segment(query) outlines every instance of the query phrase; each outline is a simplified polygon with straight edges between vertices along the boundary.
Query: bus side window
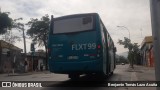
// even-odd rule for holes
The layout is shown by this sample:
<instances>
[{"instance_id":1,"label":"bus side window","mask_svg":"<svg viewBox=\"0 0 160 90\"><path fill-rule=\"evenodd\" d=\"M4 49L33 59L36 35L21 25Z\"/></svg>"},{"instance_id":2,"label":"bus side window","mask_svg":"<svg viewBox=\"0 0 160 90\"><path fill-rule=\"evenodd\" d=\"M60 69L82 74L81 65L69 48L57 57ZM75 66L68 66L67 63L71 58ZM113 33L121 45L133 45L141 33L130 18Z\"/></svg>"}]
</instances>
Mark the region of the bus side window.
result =
<instances>
[{"instance_id":1,"label":"bus side window","mask_svg":"<svg viewBox=\"0 0 160 90\"><path fill-rule=\"evenodd\" d=\"M110 39L109 34L107 35L108 39L107 37L108 42L108 46L110 50Z\"/></svg>"}]
</instances>

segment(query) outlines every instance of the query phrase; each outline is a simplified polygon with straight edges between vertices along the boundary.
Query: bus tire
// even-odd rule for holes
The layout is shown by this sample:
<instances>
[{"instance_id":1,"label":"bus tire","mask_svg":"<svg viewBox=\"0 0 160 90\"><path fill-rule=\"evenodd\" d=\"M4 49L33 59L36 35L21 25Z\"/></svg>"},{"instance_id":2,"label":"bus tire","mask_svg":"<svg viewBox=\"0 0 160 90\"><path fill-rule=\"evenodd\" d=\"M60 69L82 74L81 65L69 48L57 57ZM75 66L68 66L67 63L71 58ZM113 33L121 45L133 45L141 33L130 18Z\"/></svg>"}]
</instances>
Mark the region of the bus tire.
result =
<instances>
[{"instance_id":1,"label":"bus tire","mask_svg":"<svg viewBox=\"0 0 160 90\"><path fill-rule=\"evenodd\" d=\"M76 80L81 76L78 74L69 74L68 77L72 80Z\"/></svg>"},{"instance_id":2,"label":"bus tire","mask_svg":"<svg viewBox=\"0 0 160 90\"><path fill-rule=\"evenodd\" d=\"M104 74L96 74L96 76L99 80L103 80L107 78L108 76Z\"/></svg>"}]
</instances>

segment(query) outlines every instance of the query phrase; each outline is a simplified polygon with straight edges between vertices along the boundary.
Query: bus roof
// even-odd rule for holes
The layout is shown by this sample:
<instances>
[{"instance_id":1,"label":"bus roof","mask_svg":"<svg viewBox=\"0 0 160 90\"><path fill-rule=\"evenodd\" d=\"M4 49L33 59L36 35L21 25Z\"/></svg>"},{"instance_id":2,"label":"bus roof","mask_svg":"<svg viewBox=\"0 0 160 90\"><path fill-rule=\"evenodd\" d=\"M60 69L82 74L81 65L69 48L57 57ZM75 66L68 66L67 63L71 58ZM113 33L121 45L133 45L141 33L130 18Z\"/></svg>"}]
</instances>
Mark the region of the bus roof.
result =
<instances>
[{"instance_id":1,"label":"bus roof","mask_svg":"<svg viewBox=\"0 0 160 90\"><path fill-rule=\"evenodd\" d=\"M96 15L99 16L98 13L84 13L82 14L77 14L67 15L59 17L54 18L54 20L57 20L62 19L75 17L84 16Z\"/></svg>"}]
</instances>

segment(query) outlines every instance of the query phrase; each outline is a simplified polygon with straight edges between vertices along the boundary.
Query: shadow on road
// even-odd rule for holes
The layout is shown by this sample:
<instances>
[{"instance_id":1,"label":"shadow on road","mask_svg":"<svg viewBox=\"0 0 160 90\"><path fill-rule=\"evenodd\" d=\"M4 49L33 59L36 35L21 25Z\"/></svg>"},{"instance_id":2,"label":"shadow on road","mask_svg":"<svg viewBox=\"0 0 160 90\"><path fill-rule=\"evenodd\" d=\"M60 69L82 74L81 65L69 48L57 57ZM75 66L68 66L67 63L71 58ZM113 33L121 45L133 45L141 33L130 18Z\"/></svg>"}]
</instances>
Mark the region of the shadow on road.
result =
<instances>
[{"instance_id":1,"label":"shadow on road","mask_svg":"<svg viewBox=\"0 0 160 90\"><path fill-rule=\"evenodd\" d=\"M48 88L44 88L41 90L96 90L101 88L101 90L106 89L106 83L107 85L106 81L110 80L108 79L114 76L114 73L113 76L108 76L110 77L104 78L98 77L94 75L90 76L86 75L87 76L83 76L76 80L72 80L70 79L66 81L56 81L51 84L46 87ZM113 89L108 89L111 90L115 90Z\"/></svg>"}]
</instances>

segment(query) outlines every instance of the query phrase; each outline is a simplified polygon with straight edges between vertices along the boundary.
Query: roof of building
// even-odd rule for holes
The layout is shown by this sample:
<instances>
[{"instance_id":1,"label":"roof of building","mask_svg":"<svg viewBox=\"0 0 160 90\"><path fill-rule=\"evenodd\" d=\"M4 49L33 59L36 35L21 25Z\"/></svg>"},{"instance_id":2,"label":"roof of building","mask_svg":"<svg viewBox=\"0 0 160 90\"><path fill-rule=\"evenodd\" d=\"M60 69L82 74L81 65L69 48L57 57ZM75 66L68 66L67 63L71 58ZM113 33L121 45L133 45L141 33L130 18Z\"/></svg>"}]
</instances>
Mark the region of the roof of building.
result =
<instances>
[{"instance_id":1,"label":"roof of building","mask_svg":"<svg viewBox=\"0 0 160 90\"><path fill-rule=\"evenodd\" d=\"M153 37L151 36L146 36L142 42L141 45L141 49L145 44L149 43L153 43Z\"/></svg>"},{"instance_id":2,"label":"roof of building","mask_svg":"<svg viewBox=\"0 0 160 90\"><path fill-rule=\"evenodd\" d=\"M34 56L42 57L46 57L45 52L35 52L34 51ZM28 55L26 56L32 56L33 54L32 52L30 52L26 54Z\"/></svg>"},{"instance_id":3,"label":"roof of building","mask_svg":"<svg viewBox=\"0 0 160 90\"><path fill-rule=\"evenodd\" d=\"M153 41L153 37L151 36L146 36L142 42L141 45L143 45L145 43L152 43Z\"/></svg>"},{"instance_id":4,"label":"roof of building","mask_svg":"<svg viewBox=\"0 0 160 90\"><path fill-rule=\"evenodd\" d=\"M22 49L16 46L14 46L14 45L7 42L3 40L0 40L0 48L5 48L9 49L18 50L22 51Z\"/></svg>"}]
</instances>

